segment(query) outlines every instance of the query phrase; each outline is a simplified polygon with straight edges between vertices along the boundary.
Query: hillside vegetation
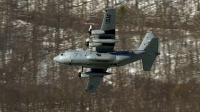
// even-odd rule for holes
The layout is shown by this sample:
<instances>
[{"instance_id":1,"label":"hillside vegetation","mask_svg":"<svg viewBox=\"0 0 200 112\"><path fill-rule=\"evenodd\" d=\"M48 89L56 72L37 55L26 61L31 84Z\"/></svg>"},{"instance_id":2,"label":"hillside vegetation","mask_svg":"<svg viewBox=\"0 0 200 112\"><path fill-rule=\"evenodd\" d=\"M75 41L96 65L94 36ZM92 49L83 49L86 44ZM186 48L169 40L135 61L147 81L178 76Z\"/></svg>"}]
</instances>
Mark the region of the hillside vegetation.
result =
<instances>
[{"instance_id":1,"label":"hillside vegetation","mask_svg":"<svg viewBox=\"0 0 200 112\"><path fill-rule=\"evenodd\" d=\"M199 1L195 0L142 0L126 1L114 6L118 0L99 0L95 1L77 0L0 0L0 111L5 112L41 112L115 112L200 112L200 76L200 36L200 8ZM116 38L122 40L115 45L115 50L133 50L138 48L143 38L147 31L152 31L159 40L159 50L161 54L157 58L150 72L144 72L140 61L122 67L109 69L113 74L104 78L95 93L89 94L84 91L87 83L87 79L80 79L78 76L78 71L81 67L76 67L58 64L53 61L53 57L64 50L73 49L86 49L85 40L88 36L87 34L90 23L94 29L99 29L101 24L105 8L115 6L117 11L116 24Z\"/></svg>"}]
</instances>

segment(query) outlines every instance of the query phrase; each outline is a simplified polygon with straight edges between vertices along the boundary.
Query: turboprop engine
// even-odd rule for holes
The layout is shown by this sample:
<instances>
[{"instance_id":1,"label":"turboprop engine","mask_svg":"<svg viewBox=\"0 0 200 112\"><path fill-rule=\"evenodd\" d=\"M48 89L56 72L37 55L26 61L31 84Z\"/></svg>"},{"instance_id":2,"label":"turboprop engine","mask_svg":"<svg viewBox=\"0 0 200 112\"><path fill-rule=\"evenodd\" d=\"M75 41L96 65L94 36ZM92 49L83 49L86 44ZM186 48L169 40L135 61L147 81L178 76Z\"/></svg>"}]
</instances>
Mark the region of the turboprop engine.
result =
<instances>
[{"instance_id":1,"label":"turboprop engine","mask_svg":"<svg viewBox=\"0 0 200 112\"><path fill-rule=\"evenodd\" d=\"M88 75L83 72L81 72L80 74L79 72L79 77L85 78L89 78L89 75Z\"/></svg>"},{"instance_id":2,"label":"turboprop engine","mask_svg":"<svg viewBox=\"0 0 200 112\"><path fill-rule=\"evenodd\" d=\"M97 72L98 73L92 72L80 72L79 75L79 77L84 78L89 78L90 75L97 77L103 77L104 75L108 75L112 73L104 72L101 73Z\"/></svg>"},{"instance_id":3,"label":"turboprop engine","mask_svg":"<svg viewBox=\"0 0 200 112\"><path fill-rule=\"evenodd\" d=\"M119 42L119 40L115 39L95 39L91 42L89 42L89 46L91 47L95 47L100 46L103 44L113 44Z\"/></svg>"}]
</instances>

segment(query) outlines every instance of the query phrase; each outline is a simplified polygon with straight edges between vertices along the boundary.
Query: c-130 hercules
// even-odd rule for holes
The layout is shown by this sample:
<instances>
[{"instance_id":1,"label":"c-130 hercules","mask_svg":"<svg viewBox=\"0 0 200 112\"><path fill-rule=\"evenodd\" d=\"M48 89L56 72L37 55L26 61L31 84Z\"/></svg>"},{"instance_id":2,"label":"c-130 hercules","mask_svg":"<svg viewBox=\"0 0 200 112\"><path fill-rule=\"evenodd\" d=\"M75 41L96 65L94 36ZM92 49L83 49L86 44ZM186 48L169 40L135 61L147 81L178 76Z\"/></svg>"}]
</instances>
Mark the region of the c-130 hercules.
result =
<instances>
[{"instance_id":1,"label":"c-130 hercules","mask_svg":"<svg viewBox=\"0 0 200 112\"><path fill-rule=\"evenodd\" d=\"M113 8L108 8L104 16L102 24L100 30L90 30L90 34L99 35L97 40L95 39L88 43L90 47L96 47L96 51L92 51L86 50L87 51L77 50L70 50L60 53L58 56L54 57L54 61L58 62L59 63L65 64L73 66L82 66L82 72L79 73L79 77L84 78L89 78L89 80L87 84L86 91L90 93L95 92L100 82L105 75L107 75L112 74L105 71L110 67L117 67L125 65L139 60L142 59L143 66L143 70L146 71L150 71L151 67L153 63L156 58L156 56L160 54L158 51L158 38L155 38L152 32L148 32L145 36L138 50L126 51L114 51L114 47L115 43L119 42L119 40L115 39L115 20L116 10ZM87 72L83 72L83 67L87 68L91 68L91 71Z\"/></svg>"}]
</instances>

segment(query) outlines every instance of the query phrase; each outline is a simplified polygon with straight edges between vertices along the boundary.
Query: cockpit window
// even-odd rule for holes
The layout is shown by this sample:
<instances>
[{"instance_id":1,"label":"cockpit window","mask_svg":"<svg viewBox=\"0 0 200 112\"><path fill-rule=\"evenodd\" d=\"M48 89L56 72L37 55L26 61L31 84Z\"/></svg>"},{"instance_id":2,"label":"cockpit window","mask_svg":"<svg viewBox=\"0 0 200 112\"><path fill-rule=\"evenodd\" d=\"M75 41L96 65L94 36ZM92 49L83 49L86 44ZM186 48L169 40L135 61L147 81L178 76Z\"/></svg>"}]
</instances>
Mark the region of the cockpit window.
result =
<instances>
[{"instance_id":1,"label":"cockpit window","mask_svg":"<svg viewBox=\"0 0 200 112\"><path fill-rule=\"evenodd\" d=\"M60 55L63 56L63 53Z\"/></svg>"}]
</instances>

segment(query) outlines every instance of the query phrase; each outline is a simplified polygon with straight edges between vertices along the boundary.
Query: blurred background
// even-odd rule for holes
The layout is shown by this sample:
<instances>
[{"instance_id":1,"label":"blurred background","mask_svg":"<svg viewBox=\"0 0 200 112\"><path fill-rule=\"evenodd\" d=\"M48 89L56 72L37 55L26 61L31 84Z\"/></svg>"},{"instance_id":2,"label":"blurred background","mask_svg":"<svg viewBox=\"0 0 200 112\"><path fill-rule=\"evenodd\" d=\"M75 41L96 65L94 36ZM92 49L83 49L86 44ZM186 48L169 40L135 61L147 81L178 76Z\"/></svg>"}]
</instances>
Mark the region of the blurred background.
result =
<instances>
[{"instance_id":1,"label":"blurred background","mask_svg":"<svg viewBox=\"0 0 200 112\"><path fill-rule=\"evenodd\" d=\"M56 111L63 112L160 112L200 112L200 55L200 0L104 0L0 0L0 112L18 112L52 112ZM143 72L141 61L135 62L119 68L109 68L108 71L114 74L104 77L96 92L91 94L85 92L87 79L77 77L80 67L69 66L56 63L52 59L61 52L69 49L84 50L88 49L85 44L85 41L88 36L87 32L90 25L95 29L100 29L105 9L109 7L116 7L116 38L122 40L115 45L115 50L137 50L146 32L151 31L159 38L159 51L161 54L157 58L150 72ZM97 36L92 36L92 38L97 38Z\"/></svg>"}]
</instances>

